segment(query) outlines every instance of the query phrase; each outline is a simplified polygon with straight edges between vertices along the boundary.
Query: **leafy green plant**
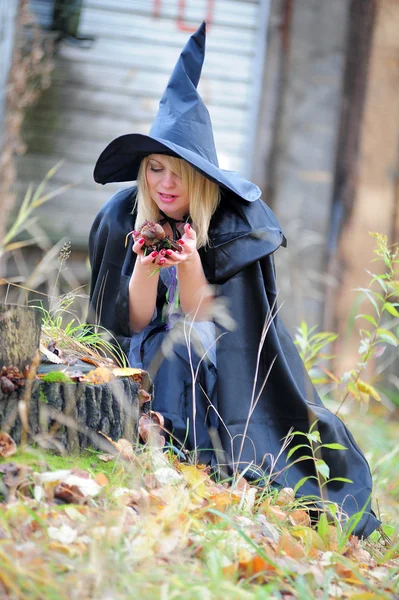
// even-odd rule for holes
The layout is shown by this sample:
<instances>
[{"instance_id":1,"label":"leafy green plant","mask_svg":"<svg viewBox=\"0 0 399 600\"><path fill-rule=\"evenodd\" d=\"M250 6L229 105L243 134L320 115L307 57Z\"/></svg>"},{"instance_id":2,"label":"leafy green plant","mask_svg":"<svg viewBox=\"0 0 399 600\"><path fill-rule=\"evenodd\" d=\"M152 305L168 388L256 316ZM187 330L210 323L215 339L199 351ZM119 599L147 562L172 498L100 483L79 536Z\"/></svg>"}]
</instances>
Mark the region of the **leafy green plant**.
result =
<instances>
[{"instance_id":1,"label":"leafy green plant","mask_svg":"<svg viewBox=\"0 0 399 600\"><path fill-rule=\"evenodd\" d=\"M302 322L295 335L294 342L297 347L302 360L311 378L313 384L329 383L330 378L326 376L327 370L319 363L330 360L332 356L323 352L324 348L334 342L339 335L331 332L316 332L317 325L309 328L306 322Z\"/></svg>"},{"instance_id":2,"label":"leafy green plant","mask_svg":"<svg viewBox=\"0 0 399 600\"><path fill-rule=\"evenodd\" d=\"M71 292L58 298L56 302L53 300L52 306L47 310L41 301L33 305L36 309L41 311L42 315L42 336L47 341L56 340L57 345L61 348L68 350L73 353L78 357L82 355L90 355L94 358L100 358L105 356L109 356L118 364L123 367L127 367L127 360L123 351L116 340L109 331L100 326L94 327L85 323L80 322L72 310L72 306L78 292ZM65 322L66 315L72 316L72 318Z\"/></svg>"},{"instance_id":3,"label":"leafy green plant","mask_svg":"<svg viewBox=\"0 0 399 600\"><path fill-rule=\"evenodd\" d=\"M385 272L379 273L367 272L372 276L368 288L357 288L371 304L374 310L374 314L365 313L357 314L356 319L364 319L373 327L366 329L360 329L360 341L359 352L361 359L356 368L343 374L341 381L345 386L343 397L336 413L339 412L349 395L361 401L361 393L378 401L380 396L376 389L369 383L364 382L360 377L372 357L381 353L387 344L398 349L399 343L399 304L398 300L399 292L398 268L399 262L399 245L388 246L387 236L377 233L370 233L377 243L374 252L376 256L373 262L382 262L385 268ZM393 323L385 324L387 319L393 317ZM378 291L374 288L378 286Z\"/></svg>"},{"instance_id":4,"label":"leafy green plant","mask_svg":"<svg viewBox=\"0 0 399 600\"><path fill-rule=\"evenodd\" d=\"M294 341L311 379L314 385L333 383L340 391L339 405L336 414L340 412L343 405L350 396L359 401L367 401L370 397L377 401L381 400L380 394L372 383L364 381L361 377L371 359L380 356L388 345L399 348L399 279L398 275L399 253L399 245L388 246L387 236L376 233L370 233L376 241L375 260L384 264L384 272L379 273L369 272L371 279L367 288L356 288L364 296L360 300L368 300L373 308L371 315L365 311L354 316L354 320L362 319L368 322L369 328L361 328L359 332L360 338L359 353L361 357L355 368L339 376L326 366L333 356L325 353L324 349L338 338L337 334L330 332L317 332L317 326L309 327L304 321L297 329Z\"/></svg>"},{"instance_id":5,"label":"leafy green plant","mask_svg":"<svg viewBox=\"0 0 399 600\"><path fill-rule=\"evenodd\" d=\"M319 431L317 429L317 421L314 421L307 433L295 431L290 434L291 439L295 437L306 437L303 443L296 445L287 452L287 461L292 457L294 453L303 448L309 450L311 455L298 458L288 466L304 460L313 460L315 468L315 475L311 475L304 477L297 482L294 488L295 493L310 479L316 479L320 492L320 496L324 508L323 489L329 482L338 481L352 483L352 481L346 478L336 477L330 479L330 469L326 462L321 457L320 451L324 448L327 449L341 451L348 449L338 443L322 443Z\"/></svg>"}]
</instances>

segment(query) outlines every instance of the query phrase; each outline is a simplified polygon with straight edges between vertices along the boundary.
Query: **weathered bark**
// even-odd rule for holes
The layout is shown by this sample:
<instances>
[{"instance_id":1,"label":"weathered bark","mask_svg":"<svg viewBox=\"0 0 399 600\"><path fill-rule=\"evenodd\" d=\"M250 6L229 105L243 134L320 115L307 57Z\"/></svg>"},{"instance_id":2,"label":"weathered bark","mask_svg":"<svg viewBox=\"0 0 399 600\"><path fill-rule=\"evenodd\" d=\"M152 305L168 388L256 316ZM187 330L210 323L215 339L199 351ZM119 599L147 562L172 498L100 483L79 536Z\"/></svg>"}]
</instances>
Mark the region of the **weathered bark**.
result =
<instances>
[{"instance_id":1,"label":"weathered bark","mask_svg":"<svg viewBox=\"0 0 399 600\"><path fill-rule=\"evenodd\" d=\"M40 313L32 308L23 306L8 304L0 304L0 368L3 366L13 366L23 371L25 367L31 364L40 343L41 318Z\"/></svg>"},{"instance_id":2,"label":"weathered bark","mask_svg":"<svg viewBox=\"0 0 399 600\"><path fill-rule=\"evenodd\" d=\"M49 383L42 381L33 381L30 393L29 411L28 420L31 440L52 447L61 447L71 453L88 447L103 448L102 439L97 432L102 432L114 439L124 438L132 441L136 441L139 407L138 394L141 386L126 376L106 384L96 385L81 383ZM17 388L12 394L5 394L0 390L0 430L9 432L18 444L21 440L22 425L18 410L18 404L27 392L26 387ZM147 388L151 385L149 380L142 387Z\"/></svg>"}]
</instances>

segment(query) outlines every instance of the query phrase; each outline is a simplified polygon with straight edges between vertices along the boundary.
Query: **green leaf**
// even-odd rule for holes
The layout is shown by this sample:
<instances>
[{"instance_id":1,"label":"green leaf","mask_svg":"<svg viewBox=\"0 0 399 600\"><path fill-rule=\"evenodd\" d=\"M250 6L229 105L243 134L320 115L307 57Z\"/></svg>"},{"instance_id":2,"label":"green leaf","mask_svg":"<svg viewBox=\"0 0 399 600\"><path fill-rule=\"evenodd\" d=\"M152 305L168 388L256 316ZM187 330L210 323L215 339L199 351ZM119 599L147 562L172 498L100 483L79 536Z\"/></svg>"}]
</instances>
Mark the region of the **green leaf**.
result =
<instances>
[{"instance_id":1,"label":"green leaf","mask_svg":"<svg viewBox=\"0 0 399 600\"><path fill-rule=\"evenodd\" d=\"M383 305L382 310L388 312L393 316L396 317L399 317L399 313L398 311L392 303L388 302L387 302Z\"/></svg>"},{"instance_id":2,"label":"green leaf","mask_svg":"<svg viewBox=\"0 0 399 600\"><path fill-rule=\"evenodd\" d=\"M345 447L338 443L329 443L327 444L322 444L321 448L327 448L337 450L345 450L349 449Z\"/></svg>"},{"instance_id":3,"label":"green leaf","mask_svg":"<svg viewBox=\"0 0 399 600\"><path fill-rule=\"evenodd\" d=\"M377 303L374 297L374 295L378 295L376 293L367 288L356 288L355 292L356 291L359 291L365 294L368 299L369 299L376 311L378 315L380 315L380 311Z\"/></svg>"},{"instance_id":4,"label":"green leaf","mask_svg":"<svg viewBox=\"0 0 399 600\"><path fill-rule=\"evenodd\" d=\"M390 525L386 523L382 523L381 526L382 529L384 533L388 536L392 536L394 535L396 531L396 527L392 525Z\"/></svg>"},{"instance_id":5,"label":"green leaf","mask_svg":"<svg viewBox=\"0 0 399 600\"><path fill-rule=\"evenodd\" d=\"M383 275L379 276L374 276L370 283L371 284L377 281L382 288L385 293L387 292L387 287L383 280L383 279L387 277Z\"/></svg>"},{"instance_id":6,"label":"green leaf","mask_svg":"<svg viewBox=\"0 0 399 600\"><path fill-rule=\"evenodd\" d=\"M309 428L309 433L310 433L316 428L317 428L318 419L316 419L311 425L310 430Z\"/></svg>"},{"instance_id":7,"label":"green leaf","mask_svg":"<svg viewBox=\"0 0 399 600\"><path fill-rule=\"evenodd\" d=\"M320 433L318 431L314 431L307 434L308 439L315 443L317 442L320 443L321 441L320 437Z\"/></svg>"},{"instance_id":8,"label":"green leaf","mask_svg":"<svg viewBox=\"0 0 399 600\"><path fill-rule=\"evenodd\" d=\"M329 479L328 482L329 483L333 481L339 481L347 483L353 483L353 481L349 479L341 477L337 477L335 478Z\"/></svg>"},{"instance_id":9,"label":"green leaf","mask_svg":"<svg viewBox=\"0 0 399 600\"><path fill-rule=\"evenodd\" d=\"M393 346L397 347L399 343L399 341L393 333L387 329L379 328L378 330L377 328L377 333L378 337L387 343Z\"/></svg>"},{"instance_id":10,"label":"green leaf","mask_svg":"<svg viewBox=\"0 0 399 600\"><path fill-rule=\"evenodd\" d=\"M318 459L315 464L317 472L321 474L327 480L330 474L330 469L326 462L324 460Z\"/></svg>"},{"instance_id":11,"label":"green leaf","mask_svg":"<svg viewBox=\"0 0 399 600\"><path fill-rule=\"evenodd\" d=\"M287 455L287 460L299 449L304 447L308 449L310 448L309 445L305 444L300 444L296 446L292 448L291 448Z\"/></svg>"},{"instance_id":12,"label":"green leaf","mask_svg":"<svg viewBox=\"0 0 399 600\"><path fill-rule=\"evenodd\" d=\"M287 437L299 436L303 436L307 438L308 438L308 434L305 433L300 431L293 431L293 432L286 436L285 435L285 439Z\"/></svg>"},{"instance_id":13,"label":"green leaf","mask_svg":"<svg viewBox=\"0 0 399 600\"><path fill-rule=\"evenodd\" d=\"M378 327L377 321L376 320L373 316L366 314L360 314L356 316L356 319L360 318L364 318L365 319L371 323L376 327Z\"/></svg>"},{"instance_id":14,"label":"green leaf","mask_svg":"<svg viewBox=\"0 0 399 600\"><path fill-rule=\"evenodd\" d=\"M369 339L373 337L373 333L367 330L361 329L359 331L360 334Z\"/></svg>"},{"instance_id":15,"label":"green leaf","mask_svg":"<svg viewBox=\"0 0 399 600\"><path fill-rule=\"evenodd\" d=\"M294 493L296 494L297 491L305 484L308 479L318 479L314 476L307 476L302 478L301 478L296 484L294 488Z\"/></svg>"},{"instance_id":16,"label":"green leaf","mask_svg":"<svg viewBox=\"0 0 399 600\"><path fill-rule=\"evenodd\" d=\"M325 513L322 513L320 516L317 527L317 531L324 543L328 543L329 537L329 528L328 519Z\"/></svg>"},{"instance_id":17,"label":"green leaf","mask_svg":"<svg viewBox=\"0 0 399 600\"><path fill-rule=\"evenodd\" d=\"M309 342L323 342L323 344L325 344L330 343L330 342L335 340L338 336L339 335L331 332L321 332L316 334L309 339Z\"/></svg>"},{"instance_id":18,"label":"green leaf","mask_svg":"<svg viewBox=\"0 0 399 600\"><path fill-rule=\"evenodd\" d=\"M315 385L322 385L331 383L331 379L324 377L311 376L311 380L314 386Z\"/></svg>"}]
</instances>

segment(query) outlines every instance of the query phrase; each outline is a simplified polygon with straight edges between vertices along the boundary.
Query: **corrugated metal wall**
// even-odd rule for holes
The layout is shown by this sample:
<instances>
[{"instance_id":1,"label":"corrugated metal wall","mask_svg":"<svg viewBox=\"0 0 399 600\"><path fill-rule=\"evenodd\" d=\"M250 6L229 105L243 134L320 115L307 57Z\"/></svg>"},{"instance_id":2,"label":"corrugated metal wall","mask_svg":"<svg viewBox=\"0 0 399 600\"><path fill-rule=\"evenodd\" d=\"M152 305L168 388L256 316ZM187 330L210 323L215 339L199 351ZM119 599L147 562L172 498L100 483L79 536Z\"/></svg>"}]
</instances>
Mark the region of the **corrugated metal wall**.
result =
<instances>
[{"instance_id":1,"label":"corrugated metal wall","mask_svg":"<svg viewBox=\"0 0 399 600\"><path fill-rule=\"evenodd\" d=\"M50 187L56 187L71 181L79 182L71 191L48 204L42 214L42 224L55 240L66 234L77 248L85 246L90 225L99 208L117 187L111 184L104 188L95 184L92 178L93 167L98 156L107 143L117 136L129 132L147 133L158 107L159 100L175 62L190 33L180 27L198 26L207 14L209 22L206 59L199 89L211 113L221 167L245 172L250 139L249 124L253 115L254 69L257 63L256 44L259 28L267 28L259 19L262 0L154 0L84 0L78 36L96 37L93 44L62 42L57 56L52 88L44 92L39 103L27 117L24 139L28 144L28 153L19 161L18 170L19 188L25 189L29 182L38 180L62 157L65 161ZM48 12L49 3L44 0L34 0L31 7ZM178 12L183 5L184 14Z\"/></svg>"}]
</instances>

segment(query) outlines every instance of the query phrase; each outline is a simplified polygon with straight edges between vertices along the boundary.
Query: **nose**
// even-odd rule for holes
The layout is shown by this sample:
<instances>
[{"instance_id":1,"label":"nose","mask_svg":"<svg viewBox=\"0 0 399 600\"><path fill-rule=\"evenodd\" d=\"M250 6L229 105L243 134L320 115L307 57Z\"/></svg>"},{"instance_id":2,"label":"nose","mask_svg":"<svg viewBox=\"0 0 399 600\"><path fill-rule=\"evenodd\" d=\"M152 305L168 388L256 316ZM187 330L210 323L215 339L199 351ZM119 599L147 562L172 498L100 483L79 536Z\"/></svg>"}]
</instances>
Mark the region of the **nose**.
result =
<instances>
[{"instance_id":1,"label":"nose","mask_svg":"<svg viewBox=\"0 0 399 600\"><path fill-rule=\"evenodd\" d=\"M172 188L175 186L176 182L176 177L172 170L165 170L163 174L162 183L165 188Z\"/></svg>"}]
</instances>

